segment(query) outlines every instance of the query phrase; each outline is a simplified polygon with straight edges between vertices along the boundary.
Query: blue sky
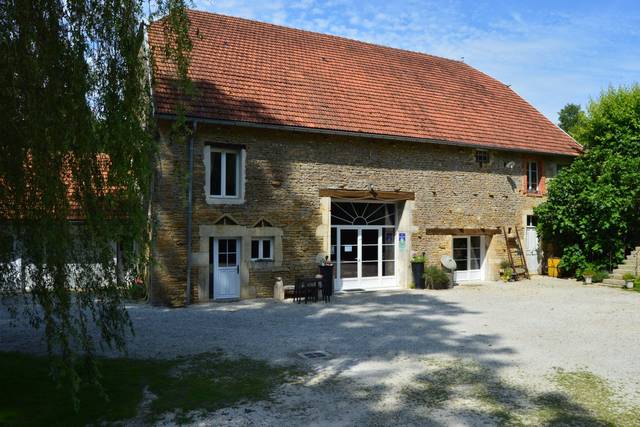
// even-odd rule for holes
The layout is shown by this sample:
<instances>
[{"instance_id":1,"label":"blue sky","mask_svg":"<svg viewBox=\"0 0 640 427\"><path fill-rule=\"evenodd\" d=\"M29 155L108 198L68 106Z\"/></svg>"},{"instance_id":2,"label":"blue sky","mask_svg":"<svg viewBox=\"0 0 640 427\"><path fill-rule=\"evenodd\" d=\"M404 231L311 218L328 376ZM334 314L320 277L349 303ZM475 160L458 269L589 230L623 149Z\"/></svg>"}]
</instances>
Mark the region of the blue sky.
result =
<instances>
[{"instance_id":1,"label":"blue sky","mask_svg":"<svg viewBox=\"0 0 640 427\"><path fill-rule=\"evenodd\" d=\"M553 121L557 122L557 112L568 102L580 103L584 107L590 98L595 98L610 85L626 85L640 81L640 1L546 1L473 1L355 0L295 0L291 1L271 0L193 0L197 9L210 11L347 37L379 44L428 53L454 59L460 59L507 84Z\"/></svg>"}]
</instances>

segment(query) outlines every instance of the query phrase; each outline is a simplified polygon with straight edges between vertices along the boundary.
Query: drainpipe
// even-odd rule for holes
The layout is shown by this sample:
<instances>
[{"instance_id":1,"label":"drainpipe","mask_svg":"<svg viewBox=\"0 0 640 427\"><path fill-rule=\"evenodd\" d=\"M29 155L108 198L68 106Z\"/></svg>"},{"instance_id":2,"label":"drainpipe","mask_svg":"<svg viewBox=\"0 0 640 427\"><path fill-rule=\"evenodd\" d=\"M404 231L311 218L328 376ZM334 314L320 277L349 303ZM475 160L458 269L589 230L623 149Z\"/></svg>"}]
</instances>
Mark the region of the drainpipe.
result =
<instances>
[{"instance_id":1,"label":"drainpipe","mask_svg":"<svg viewBox=\"0 0 640 427\"><path fill-rule=\"evenodd\" d=\"M192 132L189 138L188 147L188 179L187 212L187 263L186 294L186 306L191 304L192 285L191 281L192 259L192 203L193 181L193 142L197 129L197 121L193 121Z\"/></svg>"}]
</instances>

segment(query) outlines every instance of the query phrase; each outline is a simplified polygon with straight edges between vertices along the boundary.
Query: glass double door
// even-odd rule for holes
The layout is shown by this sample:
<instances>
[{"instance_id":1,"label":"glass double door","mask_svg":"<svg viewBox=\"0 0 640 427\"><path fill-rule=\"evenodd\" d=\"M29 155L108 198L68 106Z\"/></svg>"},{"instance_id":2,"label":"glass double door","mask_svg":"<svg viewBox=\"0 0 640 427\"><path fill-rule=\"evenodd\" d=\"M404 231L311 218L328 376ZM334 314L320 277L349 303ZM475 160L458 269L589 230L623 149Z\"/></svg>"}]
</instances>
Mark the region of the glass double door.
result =
<instances>
[{"instance_id":1,"label":"glass double door","mask_svg":"<svg viewBox=\"0 0 640 427\"><path fill-rule=\"evenodd\" d=\"M454 275L454 281L458 282L463 281L475 281L484 280L482 266L484 258L484 240L482 236L463 236L463 237L453 237L453 256L457 266Z\"/></svg>"},{"instance_id":2,"label":"glass double door","mask_svg":"<svg viewBox=\"0 0 640 427\"><path fill-rule=\"evenodd\" d=\"M343 226L332 228L332 257L336 265L337 289L366 289L393 286L395 273L395 229L391 227L365 226Z\"/></svg>"}]
</instances>

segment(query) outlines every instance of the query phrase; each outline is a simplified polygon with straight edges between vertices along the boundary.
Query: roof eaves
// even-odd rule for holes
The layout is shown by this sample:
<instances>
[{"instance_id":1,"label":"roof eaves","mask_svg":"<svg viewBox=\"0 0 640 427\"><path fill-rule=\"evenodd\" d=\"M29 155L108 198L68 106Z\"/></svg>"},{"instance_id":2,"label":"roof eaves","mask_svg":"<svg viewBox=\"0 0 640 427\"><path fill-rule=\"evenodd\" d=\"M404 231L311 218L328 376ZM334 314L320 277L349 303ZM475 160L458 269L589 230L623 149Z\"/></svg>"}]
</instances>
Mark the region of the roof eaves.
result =
<instances>
[{"instance_id":1,"label":"roof eaves","mask_svg":"<svg viewBox=\"0 0 640 427\"><path fill-rule=\"evenodd\" d=\"M218 119L213 119L204 117L190 116L185 116L186 121L195 121L206 124L212 124L243 127L291 131L298 132L324 134L365 138L370 138L399 141L425 143L481 149L487 149L508 152L513 152L569 157L576 157L581 153L577 151L571 154L567 153L549 151L535 150L513 147L507 147L496 145L472 143L463 141L439 140L441 139L409 137L400 135L383 134L360 132L347 131L332 129L304 127L300 126L280 125L241 121ZM177 117L173 114L156 114L156 119L173 120ZM576 142L577 146L582 146Z\"/></svg>"}]
</instances>

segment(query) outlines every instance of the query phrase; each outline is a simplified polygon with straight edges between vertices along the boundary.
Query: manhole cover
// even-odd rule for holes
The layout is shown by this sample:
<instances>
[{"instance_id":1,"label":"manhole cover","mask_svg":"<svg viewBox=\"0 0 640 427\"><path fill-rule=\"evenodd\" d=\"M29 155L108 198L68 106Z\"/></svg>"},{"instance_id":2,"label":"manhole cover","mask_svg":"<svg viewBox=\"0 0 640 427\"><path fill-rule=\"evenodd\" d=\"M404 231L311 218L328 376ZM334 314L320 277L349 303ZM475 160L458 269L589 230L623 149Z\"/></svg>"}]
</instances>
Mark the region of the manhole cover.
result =
<instances>
[{"instance_id":1,"label":"manhole cover","mask_svg":"<svg viewBox=\"0 0 640 427\"><path fill-rule=\"evenodd\" d=\"M298 355L302 358L310 360L321 359L325 359L330 357L330 356L327 352L316 350L318 351L310 351L298 353Z\"/></svg>"}]
</instances>

